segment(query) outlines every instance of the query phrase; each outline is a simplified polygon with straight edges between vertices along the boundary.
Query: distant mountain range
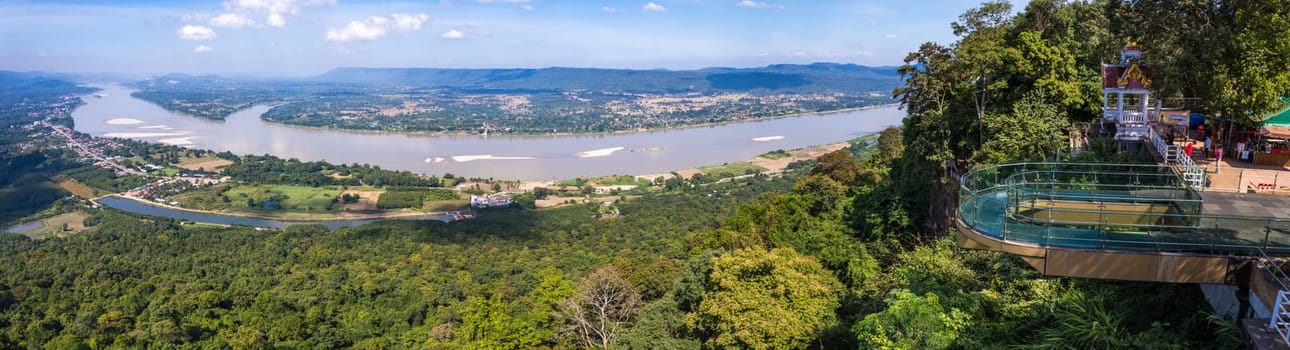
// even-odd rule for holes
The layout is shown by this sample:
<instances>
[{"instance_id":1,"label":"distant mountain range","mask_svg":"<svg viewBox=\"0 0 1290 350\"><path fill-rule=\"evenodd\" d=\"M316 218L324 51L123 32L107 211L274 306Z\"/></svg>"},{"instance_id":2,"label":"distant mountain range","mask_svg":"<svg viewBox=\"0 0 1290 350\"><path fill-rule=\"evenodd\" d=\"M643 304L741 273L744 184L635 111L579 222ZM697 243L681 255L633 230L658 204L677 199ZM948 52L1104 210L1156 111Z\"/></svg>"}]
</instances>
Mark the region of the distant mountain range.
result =
<instances>
[{"instance_id":1,"label":"distant mountain range","mask_svg":"<svg viewBox=\"0 0 1290 350\"><path fill-rule=\"evenodd\" d=\"M855 92L872 91L888 93L901 81L895 67L870 67L851 64L816 63L808 65L793 65L785 64L754 68L708 68L696 70L640 70L554 67L537 69L445 69L423 68L340 68L303 80L324 83L366 85L457 88L497 90L555 90L564 91L581 90L653 93L724 92L751 91L807 93L834 91Z\"/></svg>"},{"instance_id":2,"label":"distant mountain range","mask_svg":"<svg viewBox=\"0 0 1290 350\"><path fill-rule=\"evenodd\" d=\"M94 89L79 87L66 75L57 73L0 71L0 103L13 103L38 96L59 95L71 92L88 92Z\"/></svg>"}]
</instances>

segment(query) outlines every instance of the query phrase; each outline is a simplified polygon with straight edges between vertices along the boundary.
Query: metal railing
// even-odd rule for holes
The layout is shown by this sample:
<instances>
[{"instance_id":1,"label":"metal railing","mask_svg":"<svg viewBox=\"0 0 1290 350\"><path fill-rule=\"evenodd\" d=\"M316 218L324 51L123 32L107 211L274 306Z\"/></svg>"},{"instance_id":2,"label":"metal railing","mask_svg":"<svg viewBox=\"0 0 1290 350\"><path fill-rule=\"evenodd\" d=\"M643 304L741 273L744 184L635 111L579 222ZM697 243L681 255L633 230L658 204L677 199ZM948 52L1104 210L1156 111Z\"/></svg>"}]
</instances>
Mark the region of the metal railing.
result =
<instances>
[{"instance_id":1,"label":"metal railing","mask_svg":"<svg viewBox=\"0 0 1290 350\"><path fill-rule=\"evenodd\" d=\"M961 177L959 216L963 223L975 231L1004 240L1042 246L1117 250L1255 255L1263 251L1280 256L1290 255L1290 219L1207 215L1200 215L1201 200L1198 192L1166 166L1126 164L1021 163L987 167L967 173Z\"/></svg>"},{"instance_id":2,"label":"metal railing","mask_svg":"<svg viewBox=\"0 0 1290 350\"><path fill-rule=\"evenodd\" d=\"M1285 343L1290 344L1290 285L1290 275L1286 274L1279 264L1264 252L1261 252L1260 262L1265 270L1272 274L1272 279L1278 286L1278 290L1277 295L1269 322L1268 329L1275 331L1282 339Z\"/></svg>"},{"instance_id":3,"label":"metal railing","mask_svg":"<svg viewBox=\"0 0 1290 350\"><path fill-rule=\"evenodd\" d=\"M1122 111L1115 107L1104 107L1103 119L1109 121L1115 121L1121 124L1146 124L1150 121L1156 118L1157 114L1154 110L1150 110L1146 113L1135 110L1124 110ZM1140 107L1131 107L1135 109Z\"/></svg>"},{"instance_id":4,"label":"metal railing","mask_svg":"<svg viewBox=\"0 0 1290 350\"><path fill-rule=\"evenodd\" d=\"M1183 149L1174 145L1159 134L1155 126L1149 126L1147 136L1151 145L1163 161L1165 165L1172 166L1175 171L1186 181L1190 183L1192 187L1198 190L1204 190L1206 187L1206 176L1204 168L1196 164L1194 160L1190 156L1186 155Z\"/></svg>"},{"instance_id":5,"label":"metal railing","mask_svg":"<svg viewBox=\"0 0 1290 350\"><path fill-rule=\"evenodd\" d=\"M1274 309L1267 326L1270 330L1274 330L1277 334L1286 344L1290 344L1290 312L1286 310L1290 305L1290 299L1286 290L1278 290Z\"/></svg>"}]
</instances>

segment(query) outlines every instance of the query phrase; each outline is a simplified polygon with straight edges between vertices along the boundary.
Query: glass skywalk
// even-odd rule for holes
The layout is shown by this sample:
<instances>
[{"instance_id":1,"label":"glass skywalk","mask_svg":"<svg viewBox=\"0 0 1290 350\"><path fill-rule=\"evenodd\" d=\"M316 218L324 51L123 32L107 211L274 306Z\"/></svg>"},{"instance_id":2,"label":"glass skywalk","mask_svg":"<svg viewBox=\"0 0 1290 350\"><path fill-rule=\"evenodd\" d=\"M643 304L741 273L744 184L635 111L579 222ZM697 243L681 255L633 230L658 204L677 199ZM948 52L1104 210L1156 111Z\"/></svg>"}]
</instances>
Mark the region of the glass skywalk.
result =
<instances>
[{"instance_id":1,"label":"glass skywalk","mask_svg":"<svg viewBox=\"0 0 1290 350\"><path fill-rule=\"evenodd\" d=\"M992 166L971 171L961 178L959 216L965 226L982 234L1015 244L1051 247L1125 251L1147 251L1212 254L1257 255L1261 249L1271 255L1290 256L1290 219L1280 218L1204 215L1202 196L1170 167L1150 164L1050 163L1018 163Z\"/></svg>"}]
</instances>

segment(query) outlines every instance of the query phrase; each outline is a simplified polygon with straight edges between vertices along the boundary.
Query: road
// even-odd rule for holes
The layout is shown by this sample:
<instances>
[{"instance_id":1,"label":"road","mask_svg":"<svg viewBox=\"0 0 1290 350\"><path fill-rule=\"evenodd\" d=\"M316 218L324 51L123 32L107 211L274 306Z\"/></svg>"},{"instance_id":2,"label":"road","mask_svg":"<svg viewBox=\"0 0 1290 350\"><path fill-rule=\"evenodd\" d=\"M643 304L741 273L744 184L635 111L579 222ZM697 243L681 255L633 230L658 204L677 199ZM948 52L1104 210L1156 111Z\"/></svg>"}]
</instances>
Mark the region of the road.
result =
<instances>
[{"instance_id":1,"label":"road","mask_svg":"<svg viewBox=\"0 0 1290 350\"><path fill-rule=\"evenodd\" d=\"M103 163L107 164L118 171L134 175L146 176L147 174L141 171L125 167L113 160L93 152L86 146L75 139L74 133L65 127L59 125L45 124L64 137L71 148L83 157L87 157Z\"/></svg>"}]
</instances>

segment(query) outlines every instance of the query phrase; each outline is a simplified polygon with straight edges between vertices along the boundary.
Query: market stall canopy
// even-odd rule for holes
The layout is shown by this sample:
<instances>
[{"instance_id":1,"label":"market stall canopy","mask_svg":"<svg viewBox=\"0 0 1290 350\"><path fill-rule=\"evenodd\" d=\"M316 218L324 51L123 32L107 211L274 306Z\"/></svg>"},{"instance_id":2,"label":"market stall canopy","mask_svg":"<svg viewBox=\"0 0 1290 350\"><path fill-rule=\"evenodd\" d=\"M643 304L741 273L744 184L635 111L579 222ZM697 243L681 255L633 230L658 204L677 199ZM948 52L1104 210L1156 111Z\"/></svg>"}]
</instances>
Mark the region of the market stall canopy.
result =
<instances>
[{"instance_id":1,"label":"market stall canopy","mask_svg":"<svg viewBox=\"0 0 1290 350\"><path fill-rule=\"evenodd\" d=\"M1260 134L1276 138L1290 138L1290 98L1281 98L1282 101L1285 106L1280 110L1266 115L1264 119L1263 125L1260 129Z\"/></svg>"}]
</instances>

